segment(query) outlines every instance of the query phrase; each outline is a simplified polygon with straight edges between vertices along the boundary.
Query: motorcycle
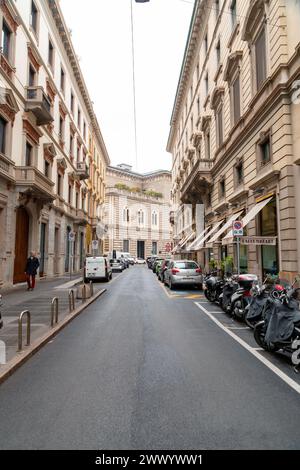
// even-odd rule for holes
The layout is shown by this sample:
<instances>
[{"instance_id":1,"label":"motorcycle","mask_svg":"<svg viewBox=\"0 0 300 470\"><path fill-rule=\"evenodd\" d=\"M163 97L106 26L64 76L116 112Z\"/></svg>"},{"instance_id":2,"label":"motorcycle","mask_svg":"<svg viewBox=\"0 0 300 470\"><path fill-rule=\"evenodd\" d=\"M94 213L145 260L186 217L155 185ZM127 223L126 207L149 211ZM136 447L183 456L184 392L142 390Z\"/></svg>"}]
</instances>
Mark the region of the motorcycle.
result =
<instances>
[{"instance_id":1,"label":"motorcycle","mask_svg":"<svg viewBox=\"0 0 300 470\"><path fill-rule=\"evenodd\" d=\"M254 329L254 338L258 345L268 352L275 352L281 350L289 354L293 365L297 368L300 363L300 312L299 307L300 293L300 289L292 288L284 289L277 299L270 300L270 308L264 314L264 319L257 324Z\"/></svg>"},{"instance_id":2,"label":"motorcycle","mask_svg":"<svg viewBox=\"0 0 300 470\"><path fill-rule=\"evenodd\" d=\"M230 305L232 316L236 319L240 321L244 321L247 309L251 301L251 291L253 284L258 282L258 276L251 274L245 274L237 276L236 281L238 283L238 287L233 294L230 300Z\"/></svg>"},{"instance_id":3,"label":"motorcycle","mask_svg":"<svg viewBox=\"0 0 300 470\"><path fill-rule=\"evenodd\" d=\"M224 281L216 275L216 271L205 277L203 288L205 297L211 302L219 302L219 298L223 291L224 283Z\"/></svg>"},{"instance_id":4,"label":"motorcycle","mask_svg":"<svg viewBox=\"0 0 300 470\"><path fill-rule=\"evenodd\" d=\"M268 278L267 277L263 284L260 287L258 283L254 284L251 290L251 298L250 302L246 308L245 321L248 326L252 329L254 329L257 323L262 320L267 312L272 306L272 300L276 300L281 294L284 288L279 282L270 288L269 289L267 283Z\"/></svg>"}]
</instances>

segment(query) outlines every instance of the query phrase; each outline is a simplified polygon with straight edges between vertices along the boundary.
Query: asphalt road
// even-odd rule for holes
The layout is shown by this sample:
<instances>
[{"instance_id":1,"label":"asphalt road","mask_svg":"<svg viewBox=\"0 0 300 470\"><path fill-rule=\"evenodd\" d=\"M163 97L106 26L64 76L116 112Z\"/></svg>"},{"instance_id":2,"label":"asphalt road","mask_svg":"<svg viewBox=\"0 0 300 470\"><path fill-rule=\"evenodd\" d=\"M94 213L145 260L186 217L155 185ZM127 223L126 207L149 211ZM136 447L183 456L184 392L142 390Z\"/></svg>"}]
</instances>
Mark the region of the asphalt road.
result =
<instances>
[{"instance_id":1,"label":"asphalt road","mask_svg":"<svg viewBox=\"0 0 300 470\"><path fill-rule=\"evenodd\" d=\"M91 306L0 387L0 449L249 449L300 449L300 395L222 330L190 300L179 298L169 298L150 270L139 266L130 268L112 281L106 294Z\"/></svg>"}]
</instances>

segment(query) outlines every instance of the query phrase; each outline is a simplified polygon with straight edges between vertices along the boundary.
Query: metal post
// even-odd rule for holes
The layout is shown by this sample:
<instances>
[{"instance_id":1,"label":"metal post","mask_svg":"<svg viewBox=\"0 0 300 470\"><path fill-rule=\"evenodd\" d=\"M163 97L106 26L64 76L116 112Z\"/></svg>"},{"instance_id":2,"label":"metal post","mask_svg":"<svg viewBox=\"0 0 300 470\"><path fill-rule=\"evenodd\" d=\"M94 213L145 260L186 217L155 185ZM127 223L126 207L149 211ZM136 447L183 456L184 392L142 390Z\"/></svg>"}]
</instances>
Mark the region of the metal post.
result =
<instances>
[{"instance_id":1,"label":"metal post","mask_svg":"<svg viewBox=\"0 0 300 470\"><path fill-rule=\"evenodd\" d=\"M68 294L69 302L69 312L71 313L75 308L75 303L74 290L72 289L70 290L69 291L69 296Z\"/></svg>"},{"instance_id":2,"label":"metal post","mask_svg":"<svg viewBox=\"0 0 300 470\"><path fill-rule=\"evenodd\" d=\"M31 315L29 311L27 309L20 314L18 322L18 350L19 352L22 351L22 323L23 317L26 313L27 317L27 341L26 346L29 346L30 344L31 324Z\"/></svg>"},{"instance_id":3,"label":"metal post","mask_svg":"<svg viewBox=\"0 0 300 470\"><path fill-rule=\"evenodd\" d=\"M92 297L93 295L93 283L91 280L89 284L90 284L90 293Z\"/></svg>"},{"instance_id":4,"label":"metal post","mask_svg":"<svg viewBox=\"0 0 300 470\"><path fill-rule=\"evenodd\" d=\"M238 236L236 240L237 244L237 274L240 275L240 239Z\"/></svg>"},{"instance_id":5,"label":"metal post","mask_svg":"<svg viewBox=\"0 0 300 470\"><path fill-rule=\"evenodd\" d=\"M54 320L57 325L58 321L58 315L59 299L56 297L54 297L51 302L51 327L55 326L54 325Z\"/></svg>"}]
</instances>

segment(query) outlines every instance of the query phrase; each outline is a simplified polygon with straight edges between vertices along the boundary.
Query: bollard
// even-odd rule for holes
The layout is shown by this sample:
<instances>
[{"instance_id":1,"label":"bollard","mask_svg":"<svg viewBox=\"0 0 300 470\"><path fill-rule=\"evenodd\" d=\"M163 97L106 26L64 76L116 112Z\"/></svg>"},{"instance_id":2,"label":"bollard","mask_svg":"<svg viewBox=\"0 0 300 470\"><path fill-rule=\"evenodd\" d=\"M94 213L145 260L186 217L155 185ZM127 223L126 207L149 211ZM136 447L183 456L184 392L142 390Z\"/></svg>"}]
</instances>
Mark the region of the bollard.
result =
<instances>
[{"instance_id":1,"label":"bollard","mask_svg":"<svg viewBox=\"0 0 300 470\"><path fill-rule=\"evenodd\" d=\"M74 309L75 311L75 303L74 290L72 289L70 290L69 291L69 313L71 313Z\"/></svg>"},{"instance_id":2,"label":"bollard","mask_svg":"<svg viewBox=\"0 0 300 470\"><path fill-rule=\"evenodd\" d=\"M86 286L87 285L83 284L82 293L82 303L85 303L86 301Z\"/></svg>"},{"instance_id":3,"label":"bollard","mask_svg":"<svg viewBox=\"0 0 300 470\"><path fill-rule=\"evenodd\" d=\"M90 293L91 297L92 297L94 293L93 290L93 283L91 280L89 284L90 286Z\"/></svg>"},{"instance_id":4,"label":"bollard","mask_svg":"<svg viewBox=\"0 0 300 470\"><path fill-rule=\"evenodd\" d=\"M23 317L26 313L27 317L27 341L26 346L29 346L30 344L31 323L31 315L29 311L27 309L20 314L18 322L18 352L22 351L22 323Z\"/></svg>"},{"instance_id":5,"label":"bollard","mask_svg":"<svg viewBox=\"0 0 300 470\"><path fill-rule=\"evenodd\" d=\"M59 301L57 297L54 297L51 302L51 327L55 326L54 325L54 320L57 325L58 322L58 309L59 305L58 303Z\"/></svg>"}]
</instances>

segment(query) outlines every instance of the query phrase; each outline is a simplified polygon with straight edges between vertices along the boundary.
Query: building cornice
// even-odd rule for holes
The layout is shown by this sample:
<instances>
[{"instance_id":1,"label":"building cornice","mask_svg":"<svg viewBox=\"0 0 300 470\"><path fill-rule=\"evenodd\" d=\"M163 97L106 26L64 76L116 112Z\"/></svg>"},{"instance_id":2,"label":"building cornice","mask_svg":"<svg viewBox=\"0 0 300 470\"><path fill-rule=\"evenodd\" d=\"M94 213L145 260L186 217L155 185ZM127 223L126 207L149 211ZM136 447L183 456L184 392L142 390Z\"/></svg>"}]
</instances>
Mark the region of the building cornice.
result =
<instances>
[{"instance_id":1,"label":"building cornice","mask_svg":"<svg viewBox=\"0 0 300 470\"><path fill-rule=\"evenodd\" d=\"M108 166L110 164L110 160L104 141L96 115L94 111L93 106L79 63L78 59L73 46L69 31L65 22L58 0L48 0L48 4L55 23L62 42L64 47L78 85L80 91L86 106L90 119L90 123L96 137L101 148L103 156Z\"/></svg>"},{"instance_id":2,"label":"building cornice","mask_svg":"<svg viewBox=\"0 0 300 470\"><path fill-rule=\"evenodd\" d=\"M157 170L152 172L146 173L143 174L132 171L127 171L117 167L112 166L108 166L107 169L107 173L114 173L118 175L121 175L125 177L130 177L142 180L144 181L145 180L157 177L164 176L171 178L171 172L167 170Z\"/></svg>"}]
</instances>

